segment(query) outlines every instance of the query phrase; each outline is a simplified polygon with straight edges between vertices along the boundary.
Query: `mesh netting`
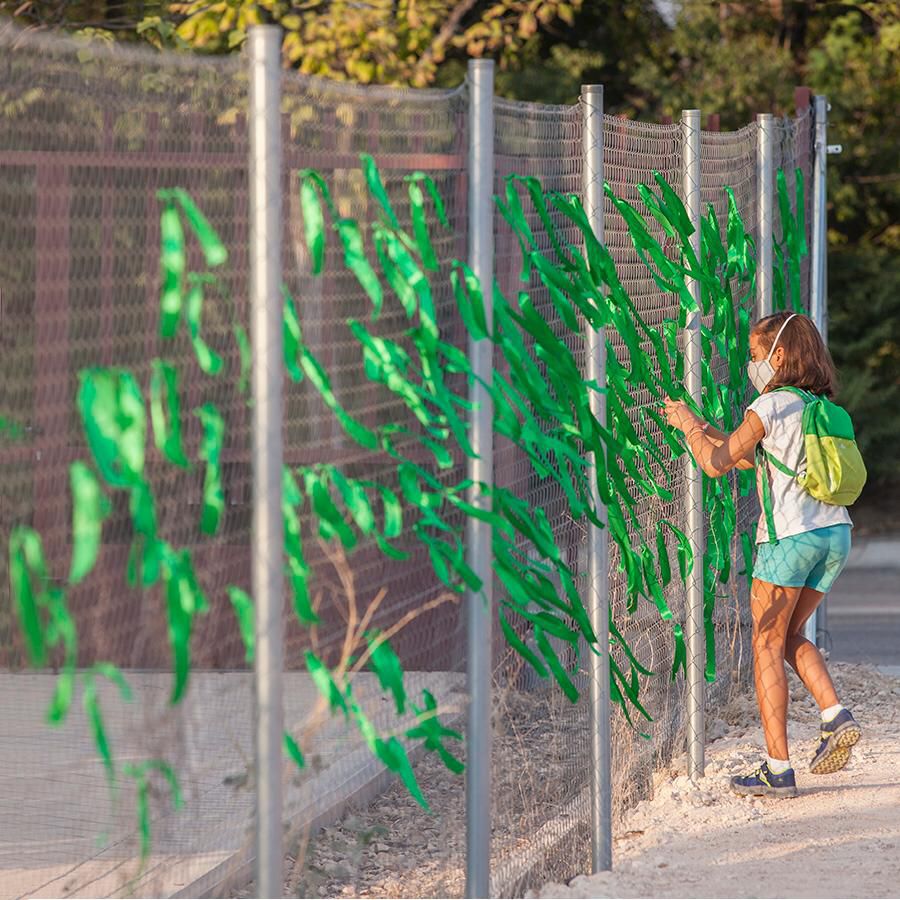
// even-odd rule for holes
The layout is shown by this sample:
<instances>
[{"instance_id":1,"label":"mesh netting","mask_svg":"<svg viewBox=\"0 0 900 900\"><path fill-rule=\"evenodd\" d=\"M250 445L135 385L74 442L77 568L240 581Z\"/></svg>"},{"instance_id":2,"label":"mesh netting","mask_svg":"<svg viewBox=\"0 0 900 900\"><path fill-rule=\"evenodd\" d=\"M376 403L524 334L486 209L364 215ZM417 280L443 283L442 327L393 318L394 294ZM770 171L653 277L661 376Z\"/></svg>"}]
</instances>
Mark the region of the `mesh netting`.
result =
<instances>
[{"instance_id":1,"label":"mesh netting","mask_svg":"<svg viewBox=\"0 0 900 900\"><path fill-rule=\"evenodd\" d=\"M0 708L4 715L0 762L8 787L0 801L0 894L11 896L193 895L234 889L250 877L254 804L252 679L226 588L250 589L250 410L235 388L242 367L231 326L248 320L247 78L242 60L195 60L6 33L0 35L0 341L0 415L24 426L24 441L0 444ZM348 625L371 609L370 627L390 631L412 695L431 689L451 726L463 728L465 632L460 602L443 590L421 545L409 543L410 559L395 563L365 545L346 559L325 547L305 518L302 527L320 625L304 630L286 610L286 726L306 740L311 764L301 776L286 763L283 782L289 829L286 890L298 895L462 896L464 889L464 784L429 758L415 768L436 814L427 815L387 779L360 739L335 720L310 715L318 696L302 666L307 648L333 666L343 656ZM177 470L151 449L146 463L162 532L173 546L189 548L209 606L191 639L193 672L187 699L173 708L165 600L160 588L139 592L125 579L132 528L125 493L116 494L95 571L68 598L79 631L78 667L109 661L122 668L135 694L126 704L111 685L97 685L116 760L166 759L179 776L187 808L174 813L163 780L151 781L152 853L140 870L134 784L119 773L114 804L86 717L76 707L55 730L42 722L55 680L52 671L26 671L25 646L11 609L6 542L14 525L26 522L41 532L51 573L62 584L72 551L69 463L86 455L75 399L80 369L96 365L128 367L146 392L153 357L178 365L185 390L181 421L187 455L196 460L203 429L194 409L215 402L227 425L222 459L226 515L218 537L199 539L203 467ZM297 303L306 342L328 373L343 408L365 425L413 424L405 407L361 377L359 351L346 322L368 312L358 284L329 244L323 277L313 278L302 229L297 172L311 166L326 176L340 214L368 223L377 215L359 167L359 153L374 155L400 219L409 218L405 173L428 171L445 199L450 228L434 232L437 257L445 263L466 255L467 96L465 90L411 92L343 86L286 75L283 80L285 280ZM493 891L517 894L547 879L567 879L590 866L590 736L586 702L574 705L524 669L497 632L494 648ZM682 746L685 682L667 679L673 656L670 630L649 602L626 615L626 585L615 545L610 545L610 598L616 620L641 662L659 675L644 682L642 698L654 720L644 740L616 712L613 731L614 816L649 791L652 769ZM231 252L221 286L203 305L203 338L224 362L224 376L204 374L186 333L164 344L159 337L160 189L179 186L191 193ZM497 192L507 174L536 175L546 189L581 193L581 109L496 101L495 107ZM286 382L285 454L288 465L340 464L346 475L391 481L389 462L351 443L309 383ZM680 192L682 129L604 118L604 175L618 195L638 204L635 185L658 171ZM702 194L724 220L724 185L732 185L748 228L755 229L755 126L730 134L702 134ZM587 571L586 532L570 518L563 492L537 479L517 449L497 439L495 480L546 512L566 560L577 573ZM735 573L715 614L720 677L708 696L713 711L744 675L747 652L746 580ZM605 235L624 287L650 326L677 315L677 301L660 291L634 252L625 224L607 201ZM659 519L685 523L685 468L674 467L671 502L642 496L635 511L650 534ZM809 117L782 123L775 166L811 168ZM507 297L520 290L518 245L498 213L495 217L497 281ZM445 269L432 282L443 339L466 346ZM392 715L363 676L355 691L378 727L388 728ZM397 306L386 305L375 333L401 341L409 321ZM666 597L677 619L684 620L684 588L675 578ZM455 484L466 478L461 456L440 476ZM739 503L739 530L756 516L749 497ZM549 297L531 283L536 309L549 309ZM568 334L577 359L584 363L584 346ZM314 827L340 821L309 843ZM563 236L578 245L578 235L559 222ZM646 391L632 412L656 402ZM202 268L198 248L191 246L191 266ZM804 299L808 290L808 260L802 270ZM548 237L532 218L539 245Z\"/></svg>"},{"instance_id":2,"label":"mesh netting","mask_svg":"<svg viewBox=\"0 0 900 900\"><path fill-rule=\"evenodd\" d=\"M804 199L804 218L807 236L811 233L813 190L812 178L813 170L813 145L814 135L812 107L807 107L794 118L781 118L774 121L773 154L773 171L784 170L789 197L793 201L796 195L797 185L796 173L799 168L803 175ZM800 262L800 305L805 312L809 313L811 268L812 260L811 251ZM783 241L783 229L780 207L776 201L774 211L773 231L775 241Z\"/></svg>"},{"instance_id":3,"label":"mesh netting","mask_svg":"<svg viewBox=\"0 0 900 900\"><path fill-rule=\"evenodd\" d=\"M748 232L756 242L758 235L756 171L757 125L753 123L737 131L721 133L705 131L701 133L701 201L705 211L711 203L721 224L727 220L726 186L733 189L737 208ZM735 565L727 585L717 585L717 599L714 612L716 631L717 681L707 689L711 720L730 697L729 691L746 685L751 663L750 646L749 588L741 565ZM736 469L726 476L736 505L736 526L730 547L732 560L736 562L742 558L740 534L752 530L759 513L754 495L741 497ZM728 364L714 349L713 374L716 382L727 382ZM735 280L731 287L737 304L748 289ZM747 396L731 398L736 410L742 411L751 398L749 390ZM755 294L747 301L755 309ZM705 324L712 326L709 318Z\"/></svg>"},{"instance_id":4,"label":"mesh netting","mask_svg":"<svg viewBox=\"0 0 900 900\"><path fill-rule=\"evenodd\" d=\"M651 723L641 722L641 730L650 734L650 741L639 736L617 711L613 727L613 816L618 820L626 809L651 789L651 772L682 746L686 708L686 682L681 674L673 683L668 674L673 665L671 630L660 618L653 604L641 600L634 614L627 616L627 582L625 573L619 571L620 557L619 547L610 544L610 601L615 619L642 663L657 675L642 686ZM653 172L658 172L681 195L682 167L682 126L634 123L621 118L606 116L604 123L604 174L615 193L641 209L636 186L640 183L653 184ZM678 318L678 300L660 290L635 252L624 221L607 198L605 209L604 239L616 262L622 284L648 325L658 329L664 319ZM672 495L671 502L641 494L635 510L642 527L652 536L657 521L667 518L685 528L687 495L686 469L679 463L673 464L667 486ZM668 586L666 598L676 620L685 623L685 586L677 578ZM641 407L659 405L648 390L632 392L637 402L628 415L637 426ZM651 232L672 257L678 248L668 240L660 225L650 219ZM608 336L619 357L625 353L625 344L617 334ZM654 463L655 473L662 484L663 475ZM660 438L659 430L650 430L657 442ZM652 352L648 342L643 348Z\"/></svg>"},{"instance_id":5,"label":"mesh netting","mask_svg":"<svg viewBox=\"0 0 900 900\"><path fill-rule=\"evenodd\" d=\"M133 785L119 777L115 812L88 726L76 712L56 731L41 725L55 676L23 673L24 647L10 607L7 555L3 552L0 634L7 727L0 742L7 773L22 759L15 790L4 793L0 858L4 894L108 896L131 891L154 896L205 891L249 873L253 807L252 680L226 586L250 589L251 472L249 410L236 389L240 364L231 324L248 322L247 81L242 61L198 61L25 38L4 42L0 168L4 214L0 230L4 341L0 413L25 427L26 441L2 450L2 529L4 548L13 524L28 523L41 532L50 571L62 580L72 550L68 465L85 454L75 402L78 370L95 364L128 367L146 391L153 357L163 356L179 368L185 388L181 425L188 457L196 460L202 427L193 410L211 401L222 411L227 432L222 457L226 512L223 530L215 539L200 539L202 465L182 473L151 450L146 470L157 501L160 531L173 546L190 549L209 606L192 637L193 680L185 702L169 707L171 661L163 591L131 589L125 575L132 530L125 497L117 494L96 567L84 586L69 593L69 606L79 630L79 668L107 659L123 669L136 696L128 705L104 688L100 700L114 756L121 760L166 759L179 776L187 811L173 815L162 787L152 801L153 854L138 877ZM359 374L360 357L345 323L365 312L360 290L329 247L325 277L312 279L302 233L297 171L313 166L327 178L340 214L366 221L374 217L358 165L361 151L376 156L399 216L409 212L402 176L415 169L431 173L446 201L450 227L434 240L441 260L465 257L465 105L463 93L364 91L284 76L285 281L297 300L308 346L330 373L336 397L367 426L408 419L401 404L386 405ZM396 631L392 642L408 670L411 695L428 686L455 723L465 644L457 599L444 592L423 550L387 567L381 555L362 548L349 561L327 555L305 519L302 531L314 577L309 588L322 618L316 630L302 629L286 610L286 723L293 733L309 735L314 765L300 778L285 766L285 803L291 821L308 824L332 817L381 771L359 738L333 722L308 720L318 694L301 668L307 647L333 666L341 655L352 606L359 617L382 595L368 627ZM186 188L232 252L220 292L204 303L203 338L224 360L224 377L201 373L186 333L164 345L159 336L159 188ZM352 445L308 383L286 384L285 462L292 466L339 462L348 476L384 476L387 463ZM446 341L462 341L461 324L451 316L452 294L444 276L434 298ZM399 338L408 325L401 310L386 307L377 334ZM370 697L375 727L386 728L392 717ZM443 477L457 484L466 474L461 458ZM369 684L362 678L356 692L365 704ZM203 269L196 247L188 266Z\"/></svg>"},{"instance_id":6,"label":"mesh netting","mask_svg":"<svg viewBox=\"0 0 900 900\"><path fill-rule=\"evenodd\" d=\"M573 706L559 691L523 667L520 658L506 646L500 634L496 647L494 698L495 733L492 766L492 882L494 895L516 895L529 886L579 870L583 866L585 841L590 847L589 822L590 736L587 712L586 657L582 649L577 685L584 700ZM507 175L537 176L545 190L581 194L582 177L582 112L579 106L546 106L510 102L495 100L495 193L503 197ZM536 476L524 453L501 438L495 443L495 482L527 500L529 506L543 510L552 525L563 558L579 576L577 586L583 598L587 588L587 536L583 523L576 523L568 513L568 502L559 484ZM519 280L522 259L516 238L498 211L495 215L495 278L504 295L513 303L519 290L528 290L536 310L554 325L555 334L566 342L583 370L585 363L584 340L564 328L543 285L535 277L526 285ZM531 205L523 204L538 250L552 259L550 238ZM578 229L556 212L552 217L562 239L576 246L580 244ZM495 353L495 368L508 377L504 362ZM561 658L568 665L575 662L574 655Z\"/></svg>"}]
</instances>

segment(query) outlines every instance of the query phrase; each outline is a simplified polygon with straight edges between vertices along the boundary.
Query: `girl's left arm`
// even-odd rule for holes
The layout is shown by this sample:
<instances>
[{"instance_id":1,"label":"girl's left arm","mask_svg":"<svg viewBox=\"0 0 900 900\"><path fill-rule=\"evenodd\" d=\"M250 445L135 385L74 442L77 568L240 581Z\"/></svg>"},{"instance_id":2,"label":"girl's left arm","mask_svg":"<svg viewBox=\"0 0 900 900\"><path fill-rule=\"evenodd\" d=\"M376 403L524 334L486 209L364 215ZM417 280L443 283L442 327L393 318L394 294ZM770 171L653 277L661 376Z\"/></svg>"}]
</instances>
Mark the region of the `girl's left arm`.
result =
<instances>
[{"instance_id":1,"label":"girl's left arm","mask_svg":"<svg viewBox=\"0 0 900 900\"><path fill-rule=\"evenodd\" d=\"M692 454L703 470L709 477L720 477L735 467L750 468L756 446L766 433L761 421L754 411L748 411L742 424L729 435L719 432L714 433L722 435L721 439L713 438L702 429L705 423L681 401L666 400L664 408L670 425L683 431Z\"/></svg>"}]
</instances>

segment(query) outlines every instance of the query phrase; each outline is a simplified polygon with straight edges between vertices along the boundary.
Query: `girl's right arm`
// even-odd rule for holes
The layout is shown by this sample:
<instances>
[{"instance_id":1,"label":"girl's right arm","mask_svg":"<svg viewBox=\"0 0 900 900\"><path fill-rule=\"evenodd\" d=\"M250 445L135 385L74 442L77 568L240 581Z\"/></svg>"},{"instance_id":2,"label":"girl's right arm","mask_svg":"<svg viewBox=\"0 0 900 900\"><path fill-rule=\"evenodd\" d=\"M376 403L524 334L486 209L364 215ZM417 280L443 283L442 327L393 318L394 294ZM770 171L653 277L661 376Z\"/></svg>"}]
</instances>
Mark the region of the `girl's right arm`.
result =
<instances>
[{"instance_id":1,"label":"girl's right arm","mask_svg":"<svg viewBox=\"0 0 900 900\"><path fill-rule=\"evenodd\" d=\"M705 431L706 436L710 438L716 447L722 446L729 436L711 425ZM750 470L755 468L755 448L736 464L736 468L742 470Z\"/></svg>"}]
</instances>

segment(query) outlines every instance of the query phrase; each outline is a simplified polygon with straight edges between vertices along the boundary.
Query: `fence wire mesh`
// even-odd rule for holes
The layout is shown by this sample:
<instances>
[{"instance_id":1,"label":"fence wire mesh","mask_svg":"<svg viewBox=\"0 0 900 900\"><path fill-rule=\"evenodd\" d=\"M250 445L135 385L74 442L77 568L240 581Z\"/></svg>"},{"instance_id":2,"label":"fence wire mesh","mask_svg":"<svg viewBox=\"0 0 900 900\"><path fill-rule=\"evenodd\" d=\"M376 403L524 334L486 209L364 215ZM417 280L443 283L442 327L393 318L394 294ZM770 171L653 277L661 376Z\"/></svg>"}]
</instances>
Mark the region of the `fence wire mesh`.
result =
<instances>
[{"instance_id":1,"label":"fence wire mesh","mask_svg":"<svg viewBox=\"0 0 900 900\"><path fill-rule=\"evenodd\" d=\"M78 629L78 669L108 660L123 669L135 696L126 704L111 685L97 684L109 736L117 760L167 759L178 774L187 808L174 813L163 779L151 780L152 853L142 869L134 784L117 771L114 803L86 717L75 711L55 730L42 722L55 680L52 671L27 671L25 647L13 614L7 553L0 554L0 705L7 726L0 737L0 768L10 787L0 800L0 896L165 896L234 890L250 879L254 803L252 677L227 593L228 585L250 590L251 457L249 408L235 388L242 366L231 326L248 320L247 79L243 61L190 59L5 32L0 33L0 415L24 425L24 441L0 444L0 542L21 522L40 530L50 571L62 583L72 551L68 465L84 453L76 402L79 370L95 365L128 367L146 391L155 356L177 365L186 391L180 419L188 457L196 460L204 430L194 410L214 402L225 418L223 531L200 541L202 467L175 469L150 447L147 465L161 531L174 546L189 548L210 607L191 639L193 673L186 700L173 707L164 595L130 587L126 575L133 532L124 492L116 495L96 569L68 598ZM354 732L312 713L317 696L303 665L308 648L333 665L346 653L348 629L371 609L370 626L390 631L413 694L430 688L455 727L463 729L465 635L459 602L445 593L420 544L404 562L391 562L364 545L346 559L325 548L306 517L301 524L320 624L310 632L285 611L286 727L309 740L311 765L301 776L286 762L283 777L288 821L286 892L294 896L463 896L465 836L464 784L430 757L416 762L417 776L436 813L426 814L384 773ZM323 277L314 278L302 231L298 172L313 167L329 182L339 215L369 222L376 213L359 167L359 153L374 155L398 216L409 216L404 174L429 172L445 200L450 228L435 237L441 262L466 256L467 93L364 89L283 76L285 282L296 302L306 342L330 374L335 395L349 413L368 426L400 421L416 433L407 411L360 377L359 351L346 326L368 303L329 243ZM586 702L573 705L522 667L497 631L494 656L493 893L506 896L587 870L590 859L590 741ZM613 732L614 819L651 790L653 769L683 747L684 679L667 680L673 654L669 630L648 603L627 615L625 577L610 544L610 600L616 620L641 662L660 675L646 682L642 699L654 718L646 741L616 711ZM203 339L223 361L224 378L202 372L186 332L164 346L159 338L160 189L186 188L232 251L219 289L203 305ZM495 101L497 193L508 174L535 175L548 190L581 193L581 109ZM352 445L310 383L285 383L285 463L292 467L337 464L351 477L388 478L387 460ZM637 203L636 185L658 171L680 192L682 169L680 127L636 123L609 116L604 118L604 175L618 195ZM722 187L731 184L748 227L755 222L755 125L731 134L702 134L702 195L724 219ZM514 448L497 441L495 479L545 512L573 569L586 573L586 533L568 515L564 494L538 481ZM733 685L743 684L748 659L746 581L734 573L715 615L719 679L709 694L710 711L717 715ZM660 291L638 258L621 219L607 200L605 238L629 295L650 326L676 315L677 301ZM775 167L811 169L809 116L782 122ZM496 278L507 297L521 288L516 239L496 214ZM674 472L671 502L643 497L635 511L649 532L661 517L684 523L684 468ZM465 335L444 270L432 283L443 339L465 349ZM360 676L356 693L379 727L391 719L373 685ZM377 334L403 341L408 322L399 309L386 305ZM667 599L677 619L684 619L684 589L675 578ZM465 460L460 457L440 476L456 484L465 477ZM740 498L739 531L756 513L751 498ZM549 309L549 297L530 284L536 309ZM656 402L647 391L631 413ZM202 268L198 248L191 248L191 266ZM612 347L625 352L618 334L608 334ZM808 292L808 261L803 268L803 298ZM570 337L579 362L585 347ZM557 223L573 245L579 236ZM547 235L532 221L539 243Z\"/></svg>"},{"instance_id":2,"label":"fence wire mesh","mask_svg":"<svg viewBox=\"0 0 900 900\"><path fill-rule=\"evenodd\" d=\"M577 685L584 699L575 706L547 682L536 677L499 635L495 665L492 825L492 879L494 895L513 896L534 885L576 871L583 865L584 847L590 846L589 819L590 748L585 647L581 647ZM507 175L539 178L544 190L580 195L582 179L582 112L580 106L545 106L495 99L495 194L503 197ZM585 528L568 514L568 501L559 485L537 477L523 452L501 438L495 445L495 481L547 515L564 558L579 575L577 586L581 597L586 596L587 548ZM584 340L568 331L555 313L549 293L535 276L527 285L520 280L522 259L516 238L498 211L495 215L495 277L503 294L513 302L519 290L528 290L536 310L551 323L557 336L566 341L583 371L585 364ZM540 252L552 258L551 241L534 208L526 206L528 222ZM552 217L562 239L576 246L580 244L577 228L554 211ZM496 353L495 367L504 375L504 363ZM574 654L562 660L567 666L576 663Z\"/></svg>"},{"instance_id":3,"label":"fence wire mesh","mask_svg":"<svg viewBox=\"0 0 900 900\"><path fill-rule=\"evenodd\" d=\"M797 190L797 171L802 172L804 193L804 218L807 237L811 234L813 203L813 157L814 121L813 108L808 106L798 111L796 118L784 117L775 120L773 147L773 170L784 172L789 197L795 198ZM810 288L812 257L811 251L800 262L800 306L805 312L810 313ZM774 221L774 239L780 242L784 240L784 227L780 206L776 202Z\"/></svg>"},{"instance_id":4,"label":"fence wire mesh","mask_svg":"<svg viewBox=\"0 0 900 900\"><path fill-rule=\"evenodd\" d=\"M621 567L620 548L610 543L610 606L623 634L643 664L658 675L646 682L646 709L655 722L642 724L640 730L651 733L651 741L640 737L616 708L613 726L613 820L618 820L627 808L650 791L652 770L669 759L683 737L686 689L681 675L672 683L667 674L672 666L671 632L649 603L641 603L633 615L627 615L627 578ZM656 171L680 194L682 174L681 126L631 122L620 117L604 116L604 175L617 195L638 206L637 184L651 184ZM608 198L605 204L604 241L615 260L621 282L647 324L658 329L664 319L677 317L677 301L660 291L634 249L626 225ZM671 502L641 495L635 511L642 527L652 534L656 522L666 517L683 525L686 513L686 486L684 466L674 465L668 487L672 494ZM685 623L685 588L681 582L671 582L666 599L677 621ZM636 406L628 411L635 426L642 407L658 405L649 391L635 391ZM624 357L626 345L619 334L610 331L607 338L620 359ZM651 220L651 234L674 254L661 227Z\"/></svg>"}]
</instances>

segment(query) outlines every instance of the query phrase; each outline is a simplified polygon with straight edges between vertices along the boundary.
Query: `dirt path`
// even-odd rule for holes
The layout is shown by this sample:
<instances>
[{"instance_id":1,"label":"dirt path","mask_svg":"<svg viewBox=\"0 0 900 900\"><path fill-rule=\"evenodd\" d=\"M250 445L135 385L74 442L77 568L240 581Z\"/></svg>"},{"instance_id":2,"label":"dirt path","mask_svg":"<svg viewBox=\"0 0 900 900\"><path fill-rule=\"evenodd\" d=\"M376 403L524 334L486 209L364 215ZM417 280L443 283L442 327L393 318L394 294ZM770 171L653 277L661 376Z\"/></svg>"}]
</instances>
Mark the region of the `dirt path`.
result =
<instances>
[{"instance_id":1,"label":"dirt path","mask_svg":"<svg viewBox=\"0 0 900 900\"><path fill-rule=\"evenodd\" d=\"M545 898L662 897L898 897L900 889L900 680L859 664L833 664L832 670L842 701L853 709L865 732L846 769L829 776L813 776L807 771L815 740L818 715L798 680L792 679L789 738L801 796L787 801L736 797L728 788L728 776L754 768L760 759L761 734L752 697L740 697L725 711L725 720L709 722L710 732L722 735L708 747L706 777L696 788L686 777L683 758L668 771L658 774L654 798L638 805L614 839L614 872L577 878L567 886L548 884L538 895Z\"/></svg>"}]
</instances>

